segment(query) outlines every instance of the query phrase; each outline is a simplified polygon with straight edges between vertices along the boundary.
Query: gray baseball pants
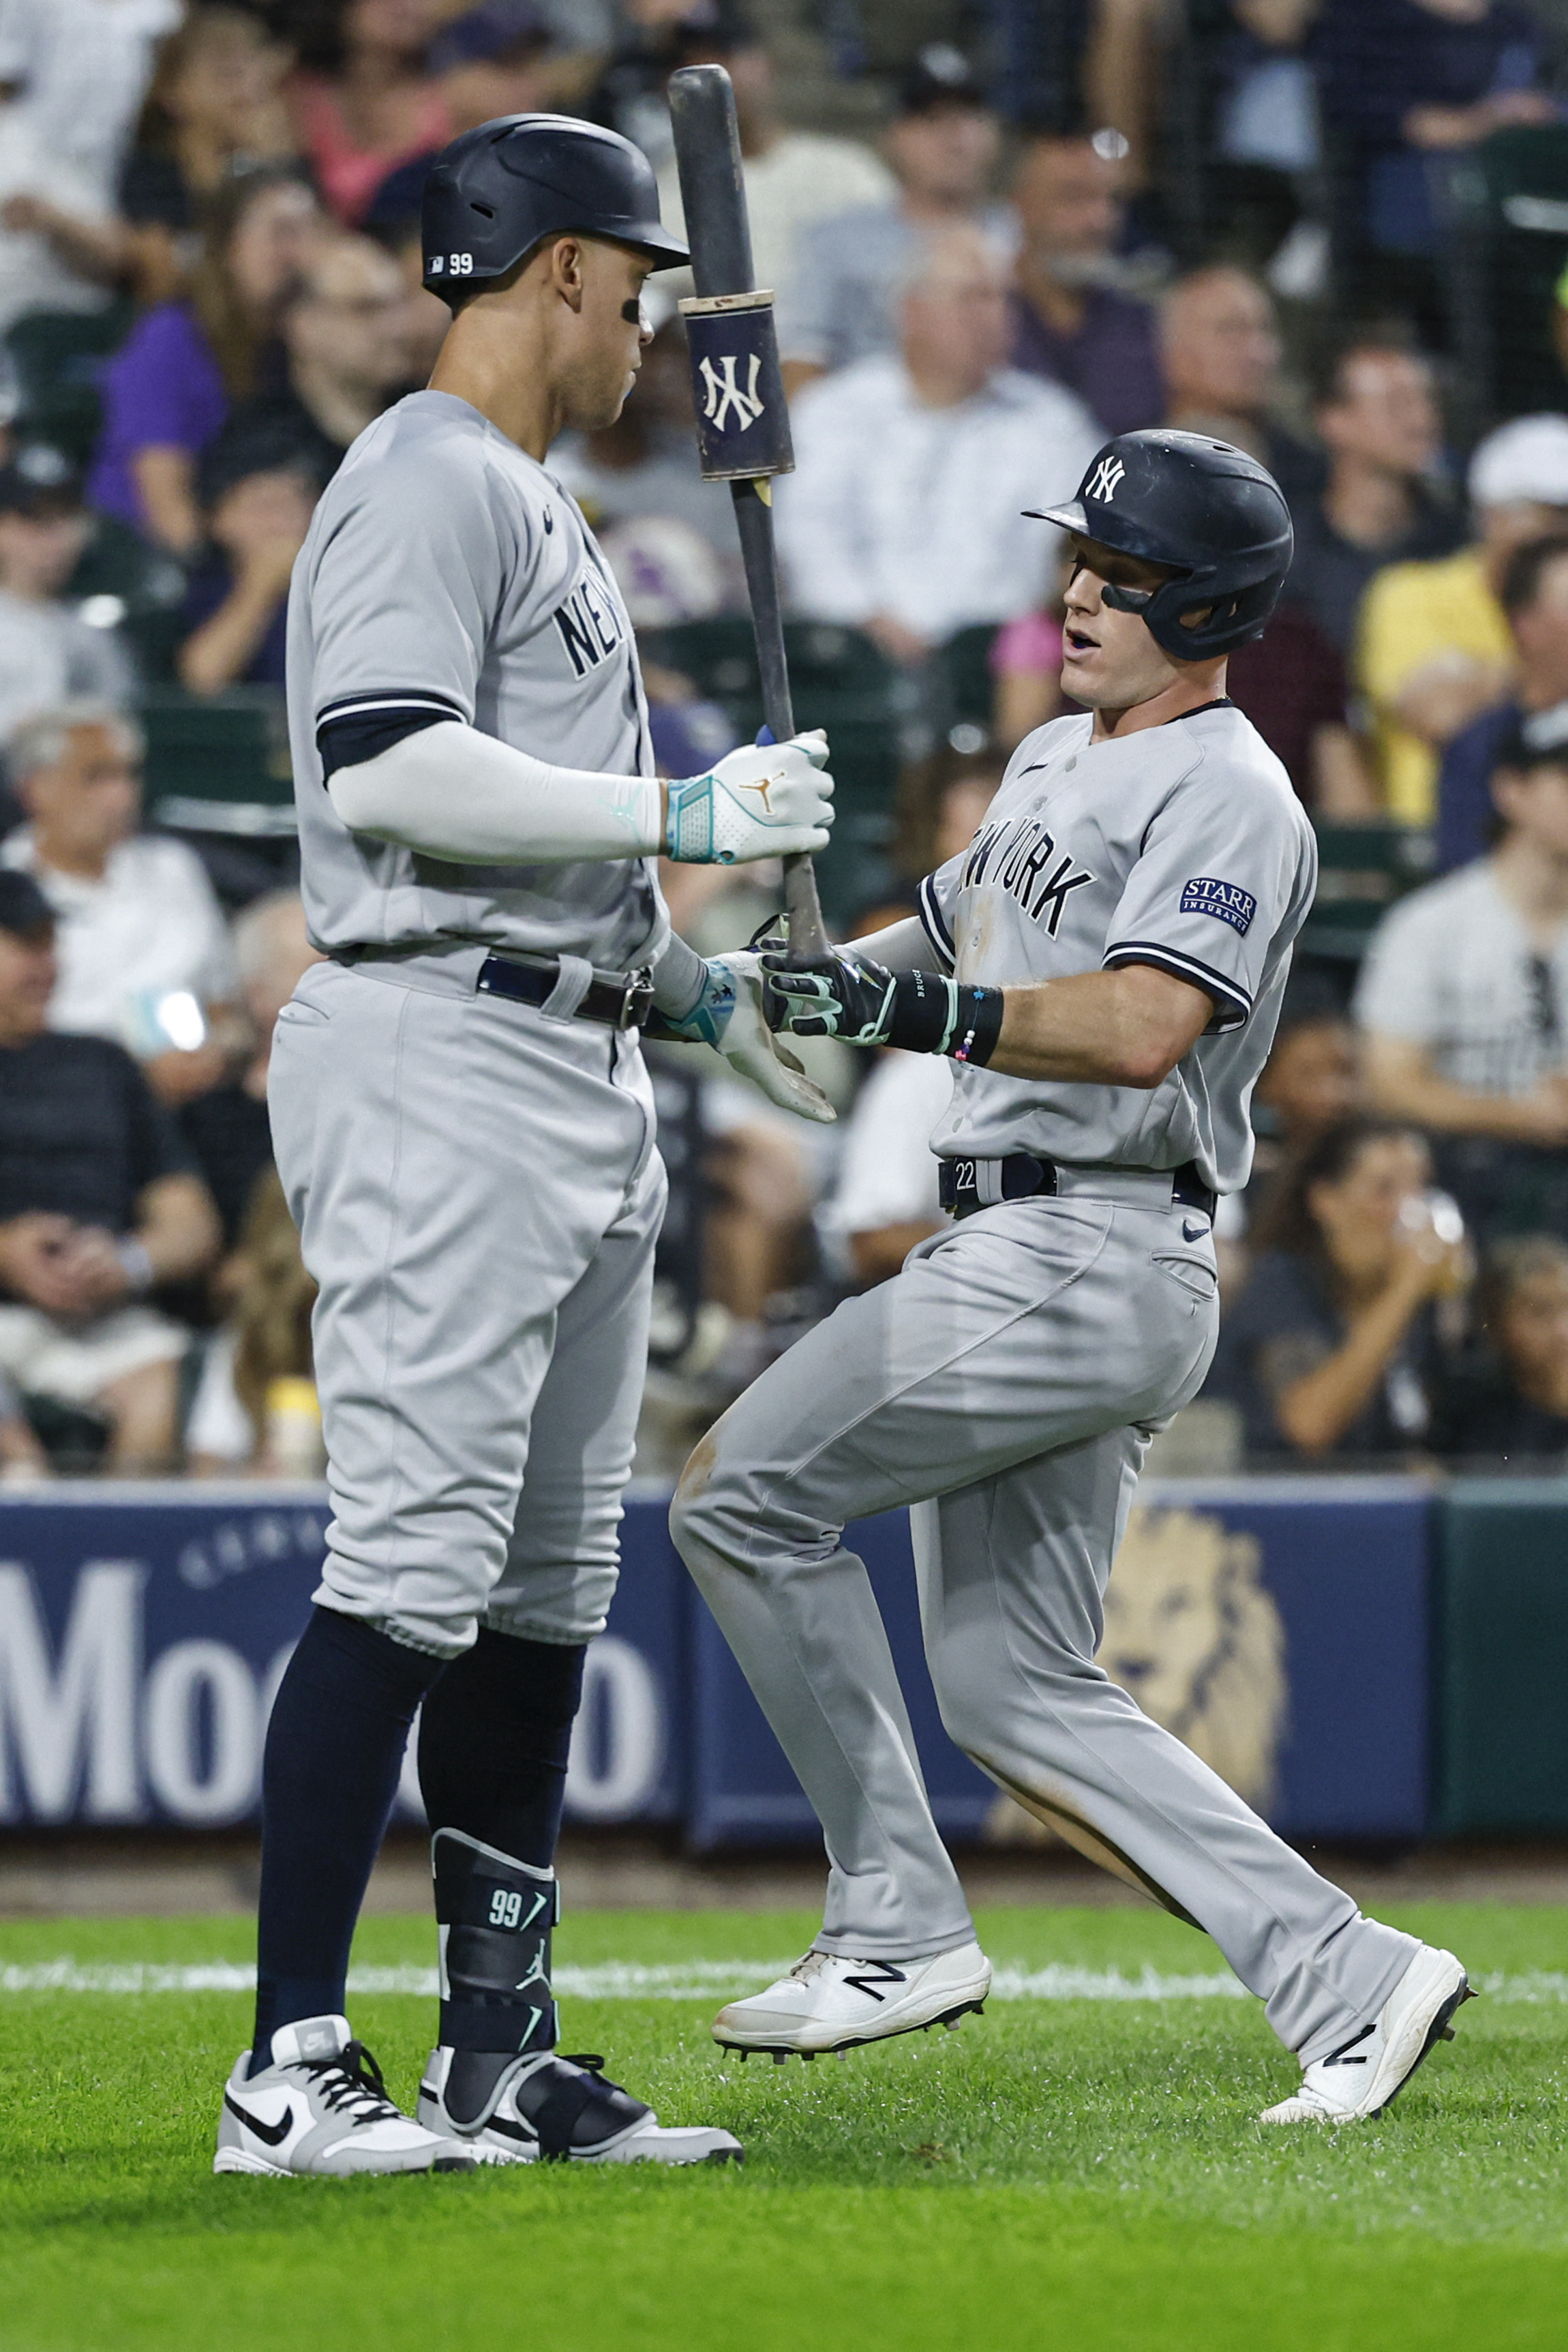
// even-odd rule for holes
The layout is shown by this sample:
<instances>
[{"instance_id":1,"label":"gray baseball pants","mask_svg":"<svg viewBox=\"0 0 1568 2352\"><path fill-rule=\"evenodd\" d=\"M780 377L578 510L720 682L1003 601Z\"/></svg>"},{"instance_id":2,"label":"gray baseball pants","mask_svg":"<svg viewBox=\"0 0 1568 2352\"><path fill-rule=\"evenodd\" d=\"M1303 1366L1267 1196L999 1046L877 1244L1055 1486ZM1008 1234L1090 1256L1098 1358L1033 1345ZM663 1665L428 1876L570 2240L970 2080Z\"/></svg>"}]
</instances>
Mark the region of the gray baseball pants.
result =
<instances>
[{"instance_id":1,"label":"gray baseball pants","mask_svg":"<svg viewBox=\"0 0 1568 2352\"><path fill-rule=\"evenodd\" d=\"M313 967L278 1018L267 1094L277 1165L319 1297L312 1327L333 1513L318 1602L367 1621L411 1648L449 1657L471 1646L478 1625L543 1642L580 1643L601 1630L616 1582L622 1490L630 1472L644 1370L653 1249L666 1194L650 1086L636 1039L474 991L483 950Z\"/></svg>"},{"instance_id":2,"label":"gray baseball pants","mask_svg":"<svg viewBox=\"0 0 1568 2352\"><path fill-rule=\"evenodd\" d=\"M1376 2014L1418 1948L1410 1937L1372 1921L1282 1842L1191 1751L1150 1719L1095 1665L1103 1593L1150 1434L1197 1391L1212 1357L1218 1315L1212 1245L1202 1220L1174 1207L1159 1179L1075 1171L1071 1195L984 1210L917 1247L899 1276L846 1303L770 1368L721 1420L687 1465L671 1517L675 1539L823 1824L831 1869L821 1949L900 1960L961 1946L974 1934L958 1878L933 1822L883 1623L862 1563L841 1544L846 1520L909 1503L927 1663L948 1734L999 1785L1082 1849L1207 1931L1303 2063L1326 2054Z\"/></svg>"}]
</instances>

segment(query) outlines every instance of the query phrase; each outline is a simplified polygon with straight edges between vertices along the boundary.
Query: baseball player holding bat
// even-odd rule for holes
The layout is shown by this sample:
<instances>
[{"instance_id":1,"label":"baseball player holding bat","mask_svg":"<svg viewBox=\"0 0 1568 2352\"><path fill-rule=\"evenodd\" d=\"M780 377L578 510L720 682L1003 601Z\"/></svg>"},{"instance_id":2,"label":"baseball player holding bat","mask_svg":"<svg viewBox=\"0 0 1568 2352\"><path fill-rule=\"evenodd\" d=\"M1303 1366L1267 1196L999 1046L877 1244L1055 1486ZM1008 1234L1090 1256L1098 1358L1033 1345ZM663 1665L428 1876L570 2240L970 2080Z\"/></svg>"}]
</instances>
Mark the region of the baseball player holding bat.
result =
<instances>
[{"instance_id":1,"label":"baseball player holding bat","mask_svg":"<svg viewBox=\"0 0 1568 2352\"><path fill-rule=\"evenodd\" d=\"M1226 696L1226 656L1262 630L1291 561L1291 525L1274 480L1240 450L1190 434L1153 429L1110 441L1070 504L1044 516L1071 535L1063 688L1088 714L1056 720L1024 740L973 845L922 885L920 916L806 965L766 958L768 1016L781 1028L948 1055L956 1067L952 1107L933 1137L952 1229L916 1246L898 1277L849 1302L763 1374L693 1455L674 1508L675 1537L824 1825L831 1869L824 1931L789 1976L720 2011L715 2038L740 2050L810 2055L959 2018L984 2002L991 1975L928 1807L884 1632L863 1567L841 1542L847 1520L909 1504L929 1668L948 1733L1004 1789L1071 1843L1211 1935L1303 2069L1299 2087L1263 2120L1350 2122L1384 2109L1449 2024L1469 1987L1457 1958L1366 1918L1094 1664L1104 1590L1150 1436L1198 1391L1213 1353L1218 1312L1210 1223L1217 1195L1244 1182L1252 1153L1249 1108L1316 877L1313 835L1281 765Z\"/></svg>"},{"instance_id":2,"label":"baseball player holding bat","mask_svg":"<svg viewBox=\"0 0 1568 2352\"><path fill-rule=\"evenodd\" d=\"M653 859L748 861L824 846L833 789L820 736L730 753L706 776L659 782L628 614L580 512L542 463L557 433L615 418L649 340L639 295L650 271L685 261L687 248L661 226L652 170L628 141L574 120L523 114L465 133L435 163L424 203L425 282L455 313L432 383L362 433L321 501L292 579L287 689L310 935L326 954L279 1018L269 1080L276 1155L320 1297L313 1328L334 1514L316 1609L281 1683L265 1748L256 2035L225 2086L215 2168L265 2174L416 2171L543 2158L686 2164L740 2154L724 2130L664 2126L592 2058L559 2055L549 1969L556 1839L585 1644L605 1623L643 1373L653 1245L665 1196L639 1030L709 1042L784 1107L818 1119L832 1114L764 1025L755 957L703 961L670 934ZM398 2111L343 2013L349 1943L420 1705L419 1777L431 1829L441 1961L441 2021L414 2120Z\"/></svg>"}]
</instances>

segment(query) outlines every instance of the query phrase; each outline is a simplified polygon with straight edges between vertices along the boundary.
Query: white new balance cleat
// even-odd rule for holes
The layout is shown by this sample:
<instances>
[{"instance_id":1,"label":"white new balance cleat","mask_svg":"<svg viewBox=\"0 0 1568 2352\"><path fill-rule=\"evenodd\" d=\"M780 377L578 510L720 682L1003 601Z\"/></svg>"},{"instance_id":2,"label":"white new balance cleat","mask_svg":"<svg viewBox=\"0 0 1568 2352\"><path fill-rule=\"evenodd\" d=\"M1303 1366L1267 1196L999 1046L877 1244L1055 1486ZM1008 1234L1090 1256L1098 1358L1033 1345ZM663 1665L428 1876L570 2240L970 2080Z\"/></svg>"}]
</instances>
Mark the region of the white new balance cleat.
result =
<instances>
[{"instance_id":1,"label":"white new balance cleat","mask_svg":"<svg viewBox=\"0 0 1568 2352\"><path fill-rule=\"evenodd\" d=\"M745 2055L753 2051L770 2052L780 2063L793 2052L807 2059L938 2024L955 2028L965 2014L980 2012L990 1987L992 1969L974 1942L931 1958L894 1962L810 1951L788 1975L754 1996L726 2005L711 2028L715 2041Z\"/></svg>"},{"instance_id":2,"label":"white new balance cleat","mask_svg":"<svg viewBox=\"0 0 1568 2352\"><path fill-rule=\"evenodd\" d=\"M271 2036L271 2065L255 2075L248 2074L249 2052L242 2053L225 2089L214 2173L244 2173L271 2177L463 2171L476 2168L473 2152L406 2116L386 2095L380 2068L341 2016L331 2015L284 2025Z\"/></svg>"},{"instance_id":3,"label":"white new balance cleat","mask_svg":"<svg viewBox=\"0 0 1568 2352\"><path fill-rule=\"evenodd\" d=\"M714 2127L663 2126L650 2108L602 2075L603 2058L589 2054L567 2056L549 2052L518 2055L435 2048L421 2082L419 2120L489 2165L557 2160L595 2164L647 2162L682 2166L744 2161L743 2146L731 2133Z\"/></svg>"},{"instance_id":4,"label":"white new balance cleat","mask_svg":"<svg viewBox=\"0 0 1568 2352\"><path fill-rule=\"evenodd\" d=\"M1375 2117L1388 2106L1438 2041L1453 2039L1453 2018L1464 2000L1473 1997L1463 1966L1448 1951L1422 1947L1375 2020L1327 2056L1304 2068L1301 2091L1260 2115L1263 2124L1324 2123L1340 2124Z\"/></svg>"}]
</instances>

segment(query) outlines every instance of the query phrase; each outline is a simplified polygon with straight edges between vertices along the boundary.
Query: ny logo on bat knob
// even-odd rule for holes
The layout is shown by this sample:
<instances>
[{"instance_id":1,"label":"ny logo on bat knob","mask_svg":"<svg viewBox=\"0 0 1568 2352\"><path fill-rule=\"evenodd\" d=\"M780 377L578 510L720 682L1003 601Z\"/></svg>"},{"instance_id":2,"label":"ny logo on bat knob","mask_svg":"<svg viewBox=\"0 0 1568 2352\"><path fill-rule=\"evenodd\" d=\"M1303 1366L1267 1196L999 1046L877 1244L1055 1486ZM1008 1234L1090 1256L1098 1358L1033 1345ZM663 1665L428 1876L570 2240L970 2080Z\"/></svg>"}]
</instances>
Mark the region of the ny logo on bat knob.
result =
<instances>
[{"instance_id":1,"label":"ny logo on bat knob","mask_svg":"<svg viewBox=\"0 0 1568 2352\"><path fill-rule=\"evenodd\" d=\"M716 366L714 358L705 355L700 361L698 373L706 392L702 415L716 432L725 432L732 411L737 429L744 431L762 415L768 404L757 391L763 361L756 351L745 355L729 352L718 356ZM743 362L748 369L747 382L744 390L736 381L736 371Z\"/></svg>"},{"instance_id":2,"label":"ny logo on bat knob","mask_svg":"<svg viewBox=\"0 0 1568 2352\"><path fill-rule=\"evenodd\" d=\"M702 473L709 480L761 478L793 470L793 457L772 313L772 295L764 289L735 294L686 299L680 305L687 333Z\"/></svg>"}]
</instances>

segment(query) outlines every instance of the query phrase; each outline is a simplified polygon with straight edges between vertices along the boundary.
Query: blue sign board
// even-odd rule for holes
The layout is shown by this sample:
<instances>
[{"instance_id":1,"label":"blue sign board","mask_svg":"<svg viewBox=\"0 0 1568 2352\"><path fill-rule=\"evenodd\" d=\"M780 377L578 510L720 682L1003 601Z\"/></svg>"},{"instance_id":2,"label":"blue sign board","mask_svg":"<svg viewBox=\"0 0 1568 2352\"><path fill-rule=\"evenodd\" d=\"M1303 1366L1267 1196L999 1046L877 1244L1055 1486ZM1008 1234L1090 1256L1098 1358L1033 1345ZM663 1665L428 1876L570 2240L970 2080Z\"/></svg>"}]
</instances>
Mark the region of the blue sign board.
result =
<instances>
[{"instance_id":1,"label":"blue sign board","mask_svg":"<svg viewBox=\"0 0 1568 2352\"><path fill-rule=\"evenodd\" d=\"M254 1816L266 1717L319 1574L328 1514L321 1488L83 1484L0 1500L0 1822L225 1824ZM1415 1481L1322 1479L1146 1487L1108 1592L1102 1664L1291 1837L1386 1839L1418 1835L1427 1821L1427 1623L1433 1501ZM813 1814L668 1538L664 1496L634 1493L627 1504L622 1581L606 1632L591 1648L568 1782L568 1817L595 1825L682 1822L697 1848L816 1840ZM906 1696L938 1827L955 1843L1011 1836L1022 1819L944 1735L923 1656L906 1519L892 1513L850 1531L871 1573ZM410 1764L401 1801L417 1818L419 1796Z\"/></svg>"},{"instance_id":2,"label":"blue sign board","mask_svg":"<svg viewBox=\"0 0 1568 2352\"><path fill-rule=\"evenodd\" d=\"M1428 1766L1427 1589L1432 1499L1413 1480L1322 1479L1151 1483L1144 1488L1108 1592L1101 1663L1155 1718L1168 1723L1286 1836L1358 1839L1416 1837L1427 1823ZM799 1840L815 1833L814 1817L712 1618L699 1601L694 1646L693 1769L686 1826L699 1849ZM895 1513L851 1528L845 1539L866 1561L905 1694L935 1817L948 1840L1010 1839L1024 1821L945 1736L925 1665L906 1518Z\"/></svg>"},{"instance_id":3,"label":"blue sign board","mask_svg":"<svg viewBox=\"0 0 1568 2352\"><path fill-rule=\"evenodd\" d=\"M263 1736L279 1677L307 1618L320 1570L329 1511L320 1487L110 1486L86 1482L0 1501L0 1823L152 1822L204 1828L246 1820L256 1811ZM629 1503L622 1580L606 1633L591 1650L568 1781L568 1813L585 1822L678 1820L684 1797L683 1679L687 1580L665 1534L664 1499ZM417 1819L419 1799L411 1761L402 1777L402 1808Z\"/></svg>"}]
</instances>

